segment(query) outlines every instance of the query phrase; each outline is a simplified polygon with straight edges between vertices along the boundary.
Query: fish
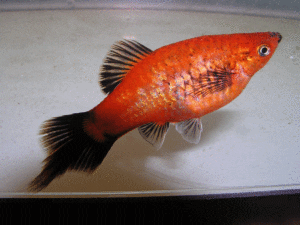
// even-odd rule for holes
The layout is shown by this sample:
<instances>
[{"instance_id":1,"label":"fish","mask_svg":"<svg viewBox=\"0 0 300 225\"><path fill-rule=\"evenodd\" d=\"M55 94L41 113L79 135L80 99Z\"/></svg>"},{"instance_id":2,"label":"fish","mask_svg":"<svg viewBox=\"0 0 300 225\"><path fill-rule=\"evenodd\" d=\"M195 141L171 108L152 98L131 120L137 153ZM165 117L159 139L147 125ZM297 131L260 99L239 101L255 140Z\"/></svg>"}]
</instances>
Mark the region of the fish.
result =
<instances>
[{"instance_id":1,"label":"fish","mask_svg":"<svg viewBox=\"0 0 300 225\"><path fill-rule=\"evenodd\" d=\"M186 141L197 144L200 140L202 129L201 117L226 105L239 96L255 73L265 66L274 53L282 38L281 34L277 32L260 32L256 33L244 33L200 36L164 46L153 51L136 41L124 39L113 44L106 56L100 70L99 83L101 88L107 95L103 101L89 111L56 117L48 120L43 123L40 130L41 142L48 155L45 160L41 173L29 184L30 191L40 191L49 185L52 180L62 175L68 170L84 171L91 173L100 165L115 142L125 134L137 128L142 137L157 149L161 148L170 125L174 124L176 129Z\"/></svg>"}]
</instances>

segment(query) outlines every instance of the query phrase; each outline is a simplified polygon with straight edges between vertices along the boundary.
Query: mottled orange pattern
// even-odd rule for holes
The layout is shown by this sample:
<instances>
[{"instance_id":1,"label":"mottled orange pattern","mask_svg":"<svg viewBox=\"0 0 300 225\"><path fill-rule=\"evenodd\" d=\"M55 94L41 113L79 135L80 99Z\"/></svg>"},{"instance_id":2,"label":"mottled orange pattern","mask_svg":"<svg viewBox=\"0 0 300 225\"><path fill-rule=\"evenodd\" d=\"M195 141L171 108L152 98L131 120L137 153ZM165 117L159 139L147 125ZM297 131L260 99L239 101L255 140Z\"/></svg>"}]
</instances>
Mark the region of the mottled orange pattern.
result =
<instances>
[{"instance_id":1,"label":"mottled orange pattern","mask_svg":"<svg viewBox=\"0 0 300 225\"><path fill-rule=\"evenodd\" d=\"M252 76L266 64L272 56L281 38L279 33L266 32L262 33L238 34L203 36L179 42L159 48L134 65L123 80L107 98L92 110L95 115L95 125L103 132L111 134L123 134L145 123L154 122L161 124L168 122L177 122L202 116L227 104L239 95L249 82ZM263 56L259 54L260 47L265 45L269 52Z\"/></svg>"}]
</instances>

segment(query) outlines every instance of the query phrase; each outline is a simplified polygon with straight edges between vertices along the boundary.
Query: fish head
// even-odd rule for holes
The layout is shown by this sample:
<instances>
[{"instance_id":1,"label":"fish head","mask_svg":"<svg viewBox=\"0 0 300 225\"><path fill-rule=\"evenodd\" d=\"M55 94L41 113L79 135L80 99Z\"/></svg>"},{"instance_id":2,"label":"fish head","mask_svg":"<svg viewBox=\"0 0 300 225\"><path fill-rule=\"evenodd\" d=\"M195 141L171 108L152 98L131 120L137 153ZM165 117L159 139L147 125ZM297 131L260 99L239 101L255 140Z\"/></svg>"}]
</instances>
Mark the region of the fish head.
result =
<instances>
[{"instance_id":1,"label":"fish head","mask_svg":"<svg viewBox=\"0 0 300 225\"><path fill-rule=\"evenodd\" d=\"M235 47L236 47L236 54L240 56L238 62L237 60L236 68L239 72L251 77L259 70L265 66L270 59L274 53L278 45L282 38L281 34L277 32L263 32L261 33L255 33L245 34L237 40Z\"/></svg>"}]
</instances>

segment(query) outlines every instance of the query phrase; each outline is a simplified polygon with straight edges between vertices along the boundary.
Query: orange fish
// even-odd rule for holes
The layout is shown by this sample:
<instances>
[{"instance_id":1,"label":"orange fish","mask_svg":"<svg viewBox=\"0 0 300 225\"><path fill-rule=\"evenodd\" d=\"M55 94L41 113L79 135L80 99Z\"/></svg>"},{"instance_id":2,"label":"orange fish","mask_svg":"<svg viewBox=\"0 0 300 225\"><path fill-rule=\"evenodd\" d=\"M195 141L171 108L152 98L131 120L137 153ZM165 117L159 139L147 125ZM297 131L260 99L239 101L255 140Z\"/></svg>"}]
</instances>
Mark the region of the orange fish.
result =
<instances>
[{"instance_id":1,"label":"orange fish","mask_svg":"<svg viewBox=\"0 0 300 225\"><path fill-rule=\"evenodd\" d=\"M233 100L241 93L255 73L267 64L282 38L281 34L274 32L265 32L261 33L237 34L204 36L182 41L162 47L153 51L135 41L127 40L120 41L113 45L105 59L100 74L100 84L104 92L108 94L102 102L90 111L57 117L44 122L41 129L42 143L48 153L42 172L30 183L31 190L39 191L46 187L53 179L69 170L94 171L101 163L116 140L131 130L137 128L144 139L159 149L162 145L170 123L175 123L177 131L189 142L198 143L202 132L201 117L224 106Z\"/></svg>"}]
</instances>

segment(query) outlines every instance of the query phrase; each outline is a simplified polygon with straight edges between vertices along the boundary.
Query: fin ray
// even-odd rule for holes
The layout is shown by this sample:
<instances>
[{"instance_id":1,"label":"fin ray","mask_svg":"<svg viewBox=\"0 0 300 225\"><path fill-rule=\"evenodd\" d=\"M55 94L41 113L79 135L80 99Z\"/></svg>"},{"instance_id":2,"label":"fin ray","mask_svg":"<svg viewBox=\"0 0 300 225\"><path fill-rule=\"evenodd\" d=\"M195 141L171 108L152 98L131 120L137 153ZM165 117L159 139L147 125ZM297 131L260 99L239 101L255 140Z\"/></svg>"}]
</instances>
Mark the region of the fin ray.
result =
<instances>
[{"instance_id":1,"label":"fin ray","mask_svg":"<svg viewBox=\"0 0 300 225\"><path fill-rule=\"evenodd\" d=\"M103 91L108 94L112 92L122 81L128 72L134 65L145 57L152 52L150 49L139 43L133 40L122 40L117 42L112 46L105 59L100 71L100 79L99 83Z\"/></svg>"},{"instance_id":2,"label":"fin ray","mask_svg":"<svg viewBox=\"0 0 300 225\"><path fill-rule=\"evenodd\" d=\"M202 125L201 118L193 118L188 120L180 122L176 124L176 129L182 136L185 140L191 143L198 144L200 140L201 134L203 130Z\"/></svg>"},{"instance_id":3,"label":"fin ray","mask_svg":"<svg viewBox=\"0 0 300 225\"><path fill-rule=\"evenodd\" d=\"M155 123L150 123L140 126L138 129L142 137L156 148L157 150L160 149L164 141L164 140L169 128L169 124L168 122L163 125L159 125Z\"/></svg>"}]
</instances>

